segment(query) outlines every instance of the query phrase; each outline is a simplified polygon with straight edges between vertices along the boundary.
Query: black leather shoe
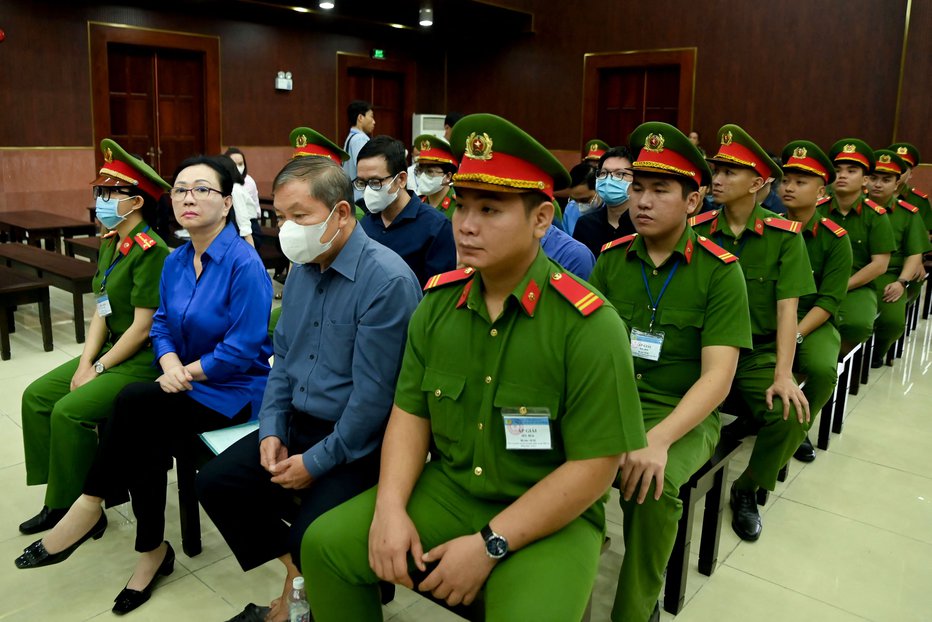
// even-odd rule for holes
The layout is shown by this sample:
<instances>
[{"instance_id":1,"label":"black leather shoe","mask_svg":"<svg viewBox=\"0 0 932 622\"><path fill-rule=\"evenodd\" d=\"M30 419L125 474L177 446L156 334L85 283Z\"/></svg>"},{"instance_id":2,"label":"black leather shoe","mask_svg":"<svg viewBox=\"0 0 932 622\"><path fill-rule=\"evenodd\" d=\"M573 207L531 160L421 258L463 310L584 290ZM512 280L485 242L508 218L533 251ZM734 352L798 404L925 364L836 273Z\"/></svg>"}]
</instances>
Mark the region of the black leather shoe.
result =
<instances>
[{"instance_id":1,"label":"black leather shoe","mask_svg":"<svg viewBox=\"0 0 932 622\"><path fill-rule=\"evenodd\" d=\"M799 461L806 463L813 462L816 458L815 450L810 440L807 436L795 452L794 452L793 457Z\"/></svg>"},{"instance_id":2,"label":"black leather shoe","mask_svg":"<svg viewBox=\"0 0 932 622\"><path fill-rule=\"evenodd\" d=\"M883 366L883 357L875 353L871 356L870 369L877 369Z\"/></svg>"},{"instance_id":3,"label":"black leather shoe","mask_svg":"<svg viewBox=\"0 0 932 622\"><path fill-rule=\"evenodd\" d=\"M19 531L23 534L30 535L51 529L65 516L67 509L49 509L48 506L43 506L42 510L35 516L20 524Z\"/></svg>"},{"instance_id":4,"label":"black leather shoe","mask_svg":"<svg viewBox=\"0 0 932 622\"><path fill-rule=\"evenodd\" d=\"M762 524L757 504L755 491L738 490L733 483L731 490L730 503L733 512L732 527L735 532L743 541L756 541L761 536Z\"/></svg>"},{"instance_id":5,"label":"black leather shoe","mask_svg":"<svg viewBox=\"0 0 932 622\"><path fill-rule=\"evenodd\" d=\"M226 622L265 622L267 616L270 611L270 607L259 606L253 603L249 603L242 612L231 618Z\"/></svg>"},{"instance_id":6,"label":"black leather shoe","mask_svg":"<svg viewBox=\"0 0 932 622\"><path fill-rule=\"evenodd\" d=\"M167 548L166 555L149 584L143 590L139 591L127 588L123 589L114 600L115 603L112 609L113 614L122 615L131 612L149 600L153 588L155 584L161 576L167 576L173 573L175 558L175 553L170 544L166 540Z\"/></svg>"},{"instance_id":7,"label":"black leather shoe","mask_svg":"<svg viewBox=\"0 0 932 622\"><path fill-rule=\"evenodd\" d=\"M92 528L76 542L60 552L50 553L46 550L41 540L37 540L24 550L23 554L15 560L16 567L20 569L36 568L56 564L66 560L80 545L90 538L96 540L102 538L107 526L106 514L102 512L101 516Z\"/></svg>"}]
</instances>

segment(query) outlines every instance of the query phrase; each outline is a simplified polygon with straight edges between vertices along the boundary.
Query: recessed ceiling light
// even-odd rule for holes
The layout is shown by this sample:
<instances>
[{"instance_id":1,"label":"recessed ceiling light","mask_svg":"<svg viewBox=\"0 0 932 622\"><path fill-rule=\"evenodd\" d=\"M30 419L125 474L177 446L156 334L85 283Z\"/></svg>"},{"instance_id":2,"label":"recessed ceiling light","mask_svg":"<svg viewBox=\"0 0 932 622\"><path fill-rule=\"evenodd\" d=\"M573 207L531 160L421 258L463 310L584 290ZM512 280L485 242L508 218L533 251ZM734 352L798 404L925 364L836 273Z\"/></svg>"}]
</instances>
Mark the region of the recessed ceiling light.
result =
<instances>
[{"instance_id":1,"label":"recessed ceiling light","mask_svg":"<svg viewBox=\"0 0 932 622\"><path fill-rule=\"evenodd\" d=\"M419 10L419 24L426 27L433 25L433 17L431 8L424 7Z\"/></svg>"},{"instance_id":2,"label":"recessed ceiling light","mask_svg":"<svg viewBox=\"0 0 932 622\"><path fill-rule=\"evenodd\" d=\"M309 9L299 6L295 6L291 8L297 12L304 13L308 13Z\"/></svg>"},{"instance_id":3,"label":"recessed ceiling light","mask_svg":"<svg viewBox=\"0 0 932 622\"><path fill-rule=\"evenodd\" d=\"M335 5L335 3L331 1L325 0L321 0L319 3L319 8L327 10L333 9Z\"/></svg>"}]
</instances>

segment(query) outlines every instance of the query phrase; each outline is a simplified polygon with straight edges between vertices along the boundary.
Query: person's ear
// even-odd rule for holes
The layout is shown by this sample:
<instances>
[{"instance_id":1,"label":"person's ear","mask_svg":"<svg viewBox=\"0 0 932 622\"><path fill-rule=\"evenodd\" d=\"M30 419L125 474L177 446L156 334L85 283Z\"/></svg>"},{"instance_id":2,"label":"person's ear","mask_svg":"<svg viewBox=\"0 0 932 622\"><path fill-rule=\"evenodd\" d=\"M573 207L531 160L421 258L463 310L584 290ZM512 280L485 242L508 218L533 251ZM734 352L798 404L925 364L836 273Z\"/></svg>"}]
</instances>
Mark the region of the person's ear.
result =
<instances>
[{"instance_id":1,"label":"person's ear","mask_svg":"<svg viewBox=\"0 0 932 622\"><path fill-rule=\"evenodd\" d=\"M534 236L538 239L542 239L552 223L555 211L553 203L548 200L543 200L531 213L534 225Z\"/></svg>"}]
</instances>

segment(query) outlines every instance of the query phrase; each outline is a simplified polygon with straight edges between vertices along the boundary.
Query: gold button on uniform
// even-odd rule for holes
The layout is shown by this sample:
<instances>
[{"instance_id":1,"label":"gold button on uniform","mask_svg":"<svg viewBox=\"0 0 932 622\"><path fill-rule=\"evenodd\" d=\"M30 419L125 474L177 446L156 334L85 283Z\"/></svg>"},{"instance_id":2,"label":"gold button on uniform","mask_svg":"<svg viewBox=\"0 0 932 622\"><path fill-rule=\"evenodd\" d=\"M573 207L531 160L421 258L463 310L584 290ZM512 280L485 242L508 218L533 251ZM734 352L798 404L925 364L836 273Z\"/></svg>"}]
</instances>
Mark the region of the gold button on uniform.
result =
<instances>
[{"instance_id":1,"label":"gold button on uniform","mask_svg":"<svg viewBox=\"0 0 932 622\"><path fill-rule=\"evenodd\" d=\"M481 476L483 471L483 469L482 468L477 466L474 470L475 475L477 476Z\"/></svg>"},{"instance_id":2,"label":"gold button on uniform","mask_svg":"<svg viewBox=\"0 0 932 622\"><path fill-rule=\"evenodd\" d=\"M636 379L638 380L642 379L642 374L638 373L637 375L636 373Z\"/></svg>"},{"instance_id":3,"label":"gold button on uniform","mask_svg":"<svg viewBox=\"0 0 932 622\"><path fill-rule=\"evenodd\" d=\"M490 384L492 381L492 377L490 376L486 376L485 379L484 378L486 384Z\"/></svg>"},{"instance_id":4,"label":"gold button on uniform","mask_svg":"<svg viewBox=\"0 0 932 622\"><path fill-rule=\"evenodd\" d=\"M490 330L490 336L495 337L499 334L498 333L497 329L494 329L494 328Z\"/></svg>"},{"instance_id":5,"label":"gold button on uniform","mask_svg":"<svg viewBox=\"0 0 932 622\"><path fill-rule=\"evenodd\" d=\"M480 431L483 430L484 426L482 422L478 423L478 428Z\"/></svg>"},{"instance_id":6,"label":"gold button on uniform","mask_svg":"<svg viewBox=\"0 0 932 622\"><path fill-rule=\"evenodd\" d=\"M527 413L527 409L525 406L521 406L519 409L519 414L524 415L528 414Z\"/></svg>"},{"instance_id":7,"label":"gold button on uniform","mask_svg":"<svg viewBox=\"0 0 932 622\"><path fill-rule=\"evenodd\" d=\"M434 395L439 398L442 394L442 392L439 388L435 390Z\"/></svg>"},{"instance_id":8,"label":"gold button on uniform","mask_svg":"<svg viewBox=\"0 0 932 622\"><path fill-rule=\"evenodd\" d=\"M652 272L652 273L654 276L658 275L658 272L655 268Z\"/></svg>"}]
</instances>

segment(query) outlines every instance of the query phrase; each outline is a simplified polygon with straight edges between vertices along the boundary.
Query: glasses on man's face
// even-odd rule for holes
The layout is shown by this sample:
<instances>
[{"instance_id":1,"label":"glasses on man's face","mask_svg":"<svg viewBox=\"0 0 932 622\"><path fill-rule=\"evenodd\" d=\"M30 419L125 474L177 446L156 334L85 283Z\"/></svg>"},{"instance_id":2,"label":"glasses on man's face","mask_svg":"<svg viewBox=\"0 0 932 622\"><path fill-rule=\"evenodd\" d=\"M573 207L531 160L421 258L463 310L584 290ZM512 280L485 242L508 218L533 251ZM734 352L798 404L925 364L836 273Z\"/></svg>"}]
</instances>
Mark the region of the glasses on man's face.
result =
<instances>
[{"instance_id":1,"label":"glasses on man's face","mask_svg":"<svg viewBox=\"0 0 932 622\"><path fill-rule=\"evenodd\" d=\"M362 191L367 187L375 191L377 191L381 189L385 180L393 179L398 175L390 175L382 178L375 178L366 180L359 178L357 178L352 182L355 189Z\"/></svg>"},{"instance_id":2,"label":"glasses on man's face","mask_svg":"<svg viewBox=\"0 0 932 622\"><path fill-rule=\"evenodd\" d=\"M131 188L118 186L96 186L92 188L93 198L96 199L101 198L106 201L109 201L114 194L128 195Z\"/></svg>"},{"instance_id":3,"label":"glasses on man's face","mask_svg":"<svg viewBox=\"0 0 932 622\"><path fill-rule=\"evenodd\" d=\"M442 177L446 174L442 169L438 168L415 167L416 174L420 175L425 174L431 177Z\"/></svg>"},{"instance_id":4,"label":"glasses on man's face","mask_svg":"<svg viewBox=\"0 0 932 622\"><path fill-rule=\"evenodd\" d=\"M222 192L207 186L197 186L190 188L185 188L176 186L176 187L171 188L170 193L171 199L176 202L183 202L186 196L190 192L195 200L205 200L209 198L211 192L215 192L222 196Z\"/></svg>"},{"instance_id":5,"label":"glasses on man's face","mask_svg":"<svg viewBox=\"0 0 932 622\"><path fill-rule=\"evenodd\" d=\"M610 176L614 181L633 181L633 174L628 170L622 169L611 171L600 169L596 174L596 179L600 180L604 180Z\"/></svg>"}]
</instances>

